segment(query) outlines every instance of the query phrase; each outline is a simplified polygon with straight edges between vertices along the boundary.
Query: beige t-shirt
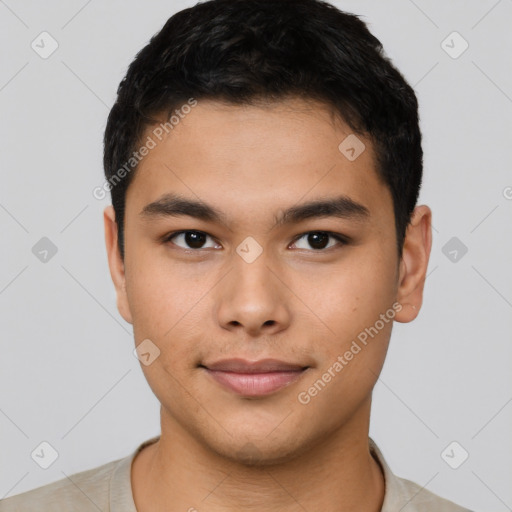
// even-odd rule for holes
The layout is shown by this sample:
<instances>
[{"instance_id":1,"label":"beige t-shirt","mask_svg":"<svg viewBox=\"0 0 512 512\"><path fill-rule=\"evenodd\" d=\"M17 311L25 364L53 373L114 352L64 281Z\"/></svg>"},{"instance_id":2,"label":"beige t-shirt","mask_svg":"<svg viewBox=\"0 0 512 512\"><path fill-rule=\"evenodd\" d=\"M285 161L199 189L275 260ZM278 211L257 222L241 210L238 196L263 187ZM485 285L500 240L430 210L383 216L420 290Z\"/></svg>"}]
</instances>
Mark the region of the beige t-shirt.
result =
<instances>
[{"instance_id":1,"label":"beige t-shirt","mask_svg":"<svg viewBox=\"0 0 512 512\"><path fill-rule=\"evenodd\" d=\"M73 474L69 477L11 497L0 500L0 512L137 512L134 502L131 485L131 464L137 453L149 444L158 441L159 435L142 443L127 457L110 462L92 469ZM397 477L392 473L379 449L373 440L369 437L370 451L382 468L385 480L385 496L381 512L470 512L469 510L459 506L452 502L439 497L408 480Z\"/></svg>"}]
</instances>

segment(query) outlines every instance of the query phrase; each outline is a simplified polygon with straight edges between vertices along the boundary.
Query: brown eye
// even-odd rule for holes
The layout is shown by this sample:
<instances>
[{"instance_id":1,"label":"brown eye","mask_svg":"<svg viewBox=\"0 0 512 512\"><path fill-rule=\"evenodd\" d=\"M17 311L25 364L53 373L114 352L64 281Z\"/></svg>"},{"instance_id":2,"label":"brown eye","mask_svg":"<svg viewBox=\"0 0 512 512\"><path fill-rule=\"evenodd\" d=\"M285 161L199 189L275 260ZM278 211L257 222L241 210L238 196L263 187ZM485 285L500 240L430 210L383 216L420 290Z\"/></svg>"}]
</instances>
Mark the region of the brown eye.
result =
<instances>
[{"instance_id":1,"label":"brown eye","mask_svg":"<svg viewBox=\"0 0 512 512\"><path fill-rule=\"evenodd\" d=\"M183 231L172 234L166 238L166 242L172 241L172 243L184 249L194 249L215 248L216 244L213 240L213 245L205 246L206 241L210 238L212 240L211 236L203 232L199 231L187 230L189 231ZM181 243L177 243L178 240Z\"/></svg>"},{"instance_id":2,"label":"brown eye","mask_svg":"<svg viewBox=\"0 0 512 512\"><path fill-rule=\"evenodd\" d=\"M332 239L341 242L337 245L342 245L346 243L345 239L340 235L328 232L320 231L312 231L303 235L294 242L294 245L298 246L297 245L301 240L306 239L306 245L309 244L309 247L305 246L299 246L296 248L303 249L308 249L312 248L314 250L319 251L336 246L336 243L329 245L329 239Z\"/></svg>"}]
</instances>

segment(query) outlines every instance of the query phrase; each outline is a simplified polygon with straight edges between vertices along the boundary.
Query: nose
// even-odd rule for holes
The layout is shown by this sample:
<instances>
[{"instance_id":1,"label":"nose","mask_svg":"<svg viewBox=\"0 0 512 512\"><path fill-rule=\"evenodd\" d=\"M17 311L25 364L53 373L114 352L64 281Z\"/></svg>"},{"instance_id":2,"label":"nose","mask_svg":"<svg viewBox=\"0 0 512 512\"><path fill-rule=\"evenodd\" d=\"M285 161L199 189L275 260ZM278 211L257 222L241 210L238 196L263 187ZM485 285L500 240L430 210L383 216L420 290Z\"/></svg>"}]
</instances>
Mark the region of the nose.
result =
<instances>
[{"instance_id":1,"label":"nose","mask_svg":"<svg viewBox=\"0 0 512 512\"><path fill-rule=\"evenodd\" d=\"M216 312L219 324L222 328L233 331L237 329L245 331L247 335L256 336L267 334L275 334L289 326L291 314L289 309L290 291L278 276L278 272L272 268L263 254L255 261L249 263L236 256L233 267L217 289Z\"/></svg>"}]
</instances>

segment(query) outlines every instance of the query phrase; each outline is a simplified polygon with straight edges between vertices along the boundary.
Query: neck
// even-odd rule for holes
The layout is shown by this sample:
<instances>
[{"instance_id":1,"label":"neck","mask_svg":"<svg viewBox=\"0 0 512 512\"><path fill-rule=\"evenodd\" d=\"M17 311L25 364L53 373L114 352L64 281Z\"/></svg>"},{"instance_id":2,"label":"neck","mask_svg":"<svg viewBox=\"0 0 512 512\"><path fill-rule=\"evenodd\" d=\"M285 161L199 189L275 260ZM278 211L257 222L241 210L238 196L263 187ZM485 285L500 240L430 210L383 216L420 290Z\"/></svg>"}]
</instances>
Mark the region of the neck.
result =
<instances>
[{"instance_id":1,"label":"neck","mask_svg":"<svg viewBox=\"0 0 512 512\"><path fill-rule=\"evenodd\" d=\"M159 441L143 449L135 459L132 466L132 485L136 507L139 512L145 512L150 510L227 512L243 510L296 512L307 510L321 510L327 512L353 512L362 510L380 512L384 496L384 479L379 465L370 454L368 440L369 416L369 403L351 424L327 434L300 454L279 464L250 466L226 458L208 449L162 412L162 434Z\"/></svg>"}]
</instances>

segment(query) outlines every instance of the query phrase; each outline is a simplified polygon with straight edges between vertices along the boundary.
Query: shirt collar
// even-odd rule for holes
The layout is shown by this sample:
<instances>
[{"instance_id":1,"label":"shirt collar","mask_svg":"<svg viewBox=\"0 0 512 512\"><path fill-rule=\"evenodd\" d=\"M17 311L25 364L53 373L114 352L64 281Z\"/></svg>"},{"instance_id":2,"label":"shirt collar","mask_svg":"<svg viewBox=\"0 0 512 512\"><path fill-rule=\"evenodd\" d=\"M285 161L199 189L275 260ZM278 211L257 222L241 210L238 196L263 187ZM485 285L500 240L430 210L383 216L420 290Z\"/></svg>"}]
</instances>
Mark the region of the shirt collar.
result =
<instances>
[{"instance_id":1,"label":"shirt collar","mask_svg":"<svg viewBox=\"0 0 512 512\"><path fill-rule=\"evenodd\" d=\"M134 501L131 480L131 468L133 460L140 451L147 446L159 440L160 434L144 442L139 446L128 456L120 460L115 467L110 482L109 508L110 512L137 512ZM385 482L385 493L381 512L389 512L399 510L397 507L402 507L408 502L399 497L404 495L401 481L392 472L385 460L380 450L373 439L369 438L369 445L371 454L381 467Z\"/></svg>"},{"instance_id":2,"label":"shirt collar","mask_svg":"<svg viewBox=\"0 0 512 512\"><path fill-rule=\"evenodd\" d=\"M131 483L131 468L133 460L140 451L147 446L157 441L161 437L159 435L147 440L140 445L128 456L120 460L115 467L110 482L109 505L109 512L137 512L133 496L133 491Z\"/></svg>"},{"instance_id":3,"label":"shirt collar","mask_svg":"<svg viewBox=\"0 0 512 512\"><path fill-rule=\"evenodd\" d=\"M403 483L397 476L393 474L382 453L373 439L369 438L370 453L380 466L384 477L385 485L385 492L381 512L394 512L402 509L409 500L403 498L404 494Z\"/></svg>"}]
</instances>

